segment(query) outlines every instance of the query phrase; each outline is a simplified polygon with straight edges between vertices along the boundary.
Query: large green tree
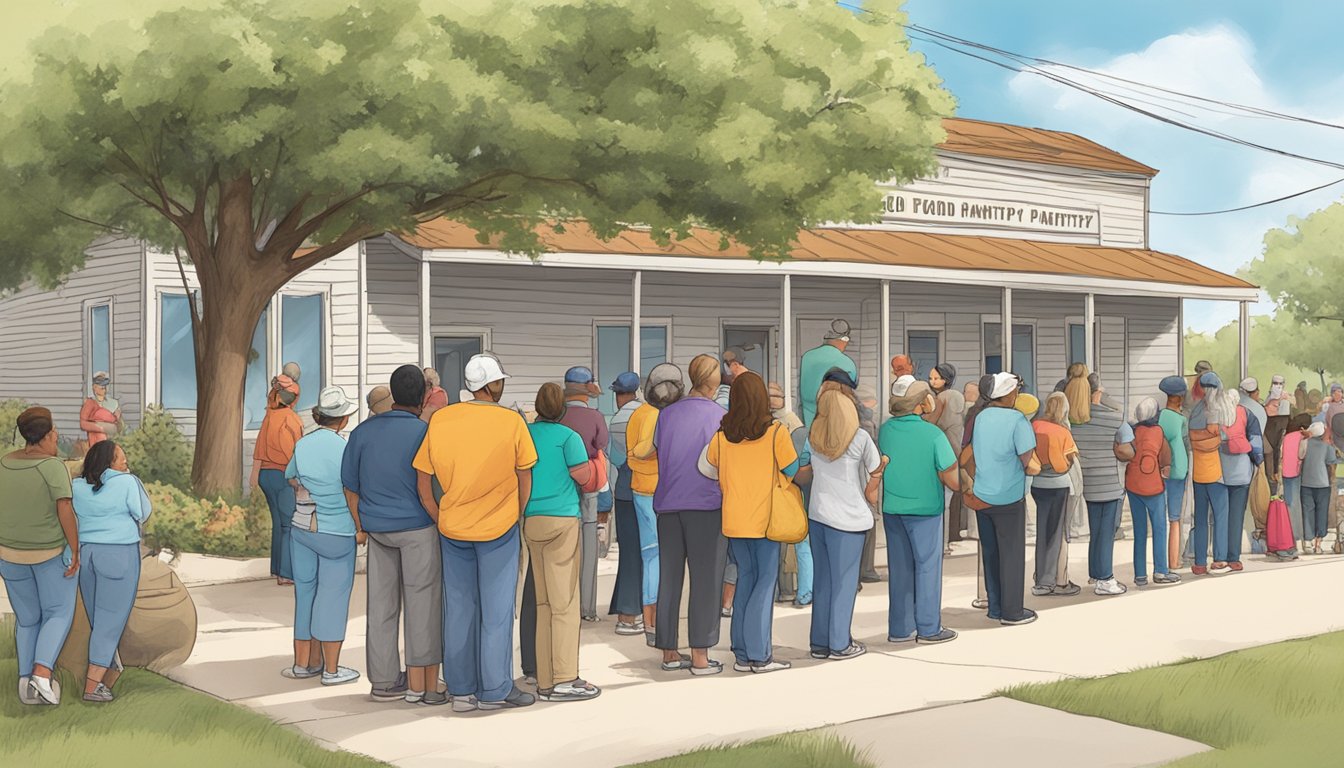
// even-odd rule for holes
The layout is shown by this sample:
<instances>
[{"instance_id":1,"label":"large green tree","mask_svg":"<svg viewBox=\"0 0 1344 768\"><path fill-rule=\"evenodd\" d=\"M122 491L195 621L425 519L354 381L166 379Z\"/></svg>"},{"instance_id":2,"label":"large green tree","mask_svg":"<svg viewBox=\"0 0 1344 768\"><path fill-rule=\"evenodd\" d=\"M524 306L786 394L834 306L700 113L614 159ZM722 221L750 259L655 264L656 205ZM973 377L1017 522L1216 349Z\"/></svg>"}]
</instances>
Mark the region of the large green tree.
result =
<instances>
[{"instance_id":1,"label":"large green tree","mask_svg":"<svg viewBox=\"0 0 1344 768\"><path fill-rule=\"evenodd\" d=\"M467 222L513 251L536 252L535 228L548 221L586 220L601 236L613 236L627 222L642 223L664 242L696 225L714 228L766 258L784 256L799 227L837 220L871 221L879 211L874 179L908 180L930 171L952 100L902 36L896 2L872 2L879 14L855 14L827 0L218 0L80 31L70 26L48 31L30 46L28 71L0 90L0 284L11 287L28 278L50 285L81 264L83 246L100 231L122 233L183 254L200 276L200 310L194 322L199 411L193 482L203 492L235 487L240 476L243 384L252 329L272 294L295 276L368 236L444 216Z\"/></svg>"},{"instance_id":2,"label":"large green tree","mask_svg":"<svg viewBox=\"0 0 1344 768\"><path fill-rule=\"evenodd\" d=\"M1246 278L1261 286L1276 307L1275 320L1263 326L1264 343L1286 362L1310 371L1344 371L1344 295L1338 278L1344 274L1344 204L1335 203L1304 218L1291 217L1286 227L1269 231L1265 236L1263 253L1242 270Z\"/></svg>"}]
</instances>

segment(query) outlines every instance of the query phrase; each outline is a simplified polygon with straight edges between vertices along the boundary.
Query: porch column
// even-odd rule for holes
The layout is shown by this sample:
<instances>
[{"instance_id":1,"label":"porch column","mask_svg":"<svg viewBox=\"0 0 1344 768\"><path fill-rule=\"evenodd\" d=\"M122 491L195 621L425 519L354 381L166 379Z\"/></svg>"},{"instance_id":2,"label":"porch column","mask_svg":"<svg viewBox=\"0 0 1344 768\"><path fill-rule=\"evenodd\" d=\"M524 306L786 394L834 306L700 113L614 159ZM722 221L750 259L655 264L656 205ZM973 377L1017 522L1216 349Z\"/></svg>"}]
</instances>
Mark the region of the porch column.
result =
<instances>
[{"instance_id":1,"label":"porch column","mask_svg":"<svg viewBox=\"0 0 1344 768\"><path fill-rule=\"evenodd\" d=\"M1013 363L1012 356L1013 300L1012 288L1004 286L1002 297L1001 330L1001 346L1002 368L1003 372L1011 372Z\"/></svg>"},{"instance_id":2,"label":"porch column","mask_svg":"<svg viewBox=\"0 0 1344 768\"><path fill-rule=\"evenodd\" d=\"M1239 346L1240 376L1243 380L1249 376L1249 337L1250 329L1249 302L1242 300L1239 304L1239 320L1238 324Z\"/></svg>"},{"instance_id":3,"label":"porch column","mask_svg":"<svg viewBox=\"0 0 1344 768\"><path fill-rule=\"evenodd\" d=\"M358 414L361 422L369 416L367 403L368 389L368 345L367 324L368 310L367 287L367 259L365 241L360 241L357 252L358 256L357 269L358 297L358 359L357 363L359 410Z\"/></svg>"},{"instance_id":4,"label":"porch column","mask_svg":"<svg viewBox=\"0 0 1344 768\"><path fill-rule=\"evenodd\" d=\"M880 355L879 366L881 370L882 389L878 394L878 401L879 405L885 404L890 396L892 383L890 361L892 356L891 339L890 280L880 280L880 287ZM887 408L879 407L880 412L884 415L878 421L885 420Z\"/></svg>"},{"instance_id":5,"label":"porch column","mask_svg":"<svg viewBox=\"0 0 1344 768\"><path fill-rule=\"evenodd\" d=\"M430 262L426 260L421 260L418 282L419 312L419 340L421 368L433 367L433 343L430 319L430 291L431 281Z\"/></svg>"},{"instance_id":6,"label":"porch column","mask_svg":"<svg viewBox=\"0 0 1344 768\"><path fill-rule=\"evenodd\" d=\"M1177 299L1177 337L1178 341L1177 346L1177 366L1176 375L1184 376L1186 371L1184 333L1185 335L1184 312L1184 299Z\"/></svg>"},{"instance_id":7,"label":"porch column","mask_svg":"<svg viewBox=\"0 0 1344 768\"><path fill-rule=\"evenodd\" d=\"M782 279L780 347L780 381L784 396L784 409L793 411L793 386L792 377L794 364L793 360L792 343L791 275L785 273Z\"/></svg>"},{"instance_id":8,"label":"porch column","mask_svg":"<svg viewBox=\"0 0 1344 768\"><path fill-rule=\"evenodd\" d=\"M632 277L631 342L631 370L642 377L648 372L641 371L642 281L642 271L635 270Z\"/></svg>"},{"instance_id":9,"label":"porch column","mask_svg":"<svg viewBox=\"0 0 1344 768\"><path fill-rule=\"evenodd\" d=\"M1089 292L1085 297L1084 327L1085 337L1085 361L1089 372L1096 371L1097 367L1095 337L1095 326L1096 322L1095 311L1095 295Z\"/></svg>"}]
</instances>

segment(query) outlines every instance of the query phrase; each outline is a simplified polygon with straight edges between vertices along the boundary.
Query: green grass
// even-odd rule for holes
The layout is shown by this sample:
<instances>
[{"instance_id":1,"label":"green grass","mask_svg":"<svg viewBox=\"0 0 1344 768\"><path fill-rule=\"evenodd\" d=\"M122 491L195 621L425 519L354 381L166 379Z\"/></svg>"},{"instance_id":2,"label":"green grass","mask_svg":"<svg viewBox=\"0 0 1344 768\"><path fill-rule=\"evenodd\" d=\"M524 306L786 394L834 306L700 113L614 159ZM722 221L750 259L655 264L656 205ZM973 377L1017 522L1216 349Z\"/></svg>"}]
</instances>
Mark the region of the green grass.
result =
<instances>
[{"instance_id":1,"label":"green grass","mask_svg":"<svg viewBox=\"0 0 1344 768\"><path fill-rule=\"evenodd\" d=\"M64 697L58 707L25 706L18 701L13 618L0 621L0 766L143 768L147 766L191 766L195 768L370 768L387 765L362 756L325 750L313 741L258 714L182 686L156 674L131 668L116 685L117 700L109 704L87 704L80 699L83 682L59 672Z\"/></svg>"},{"instance_id":2,"label":"green grass","mask_svg":"<svg viewBox=\"0 0 1344 768\"><path fill-rule=\"evenodd\" d=\"M1005 690L1002 695L1026 702L1173 734L1207 744L1217 750L1171 763L1172 768L1262 768L1267 765L1300 766L1337 766L1343 764L1338 737L1338 725L1344 714L1344 633L1336 633L1255 648L1210 659L1152 668L1109 677L1020 686Z\"/></svg>"},{"instance_id":3,"label":"green grass","mask_svg":"<svg viewBox=\"0 0 1344 768\"><path fill-rule=\"evenodd\" d=\"M790 733L740 745L732 745L706 748L682 755L640 764L633 768L874 768L875 764L848 742L836 736L805 733Z\"/></svg>"}]
</instances>

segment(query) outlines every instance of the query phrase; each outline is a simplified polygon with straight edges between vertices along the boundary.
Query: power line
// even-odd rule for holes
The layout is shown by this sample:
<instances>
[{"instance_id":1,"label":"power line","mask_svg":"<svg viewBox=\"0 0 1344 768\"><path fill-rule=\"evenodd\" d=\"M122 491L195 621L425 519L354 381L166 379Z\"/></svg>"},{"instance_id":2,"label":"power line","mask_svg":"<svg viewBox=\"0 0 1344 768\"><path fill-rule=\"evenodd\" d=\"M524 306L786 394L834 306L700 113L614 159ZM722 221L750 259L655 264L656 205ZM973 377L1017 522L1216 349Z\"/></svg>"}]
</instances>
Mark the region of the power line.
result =
<instances>
[{"instance_id":1,"label":"power line","mask_svg":"<svg viewBox=\"0 0 1344 768\"><path fill-rule=\"evenodd\" d=\"M1262 202L1227 209L1211 211L1189 212L1149 211L1152 215L1181 216L1207 216L1238 212L1274 204L1305 195L1333 186L1344 183L1344 177L1311 188Z\"/></svg>"}]
</instances>

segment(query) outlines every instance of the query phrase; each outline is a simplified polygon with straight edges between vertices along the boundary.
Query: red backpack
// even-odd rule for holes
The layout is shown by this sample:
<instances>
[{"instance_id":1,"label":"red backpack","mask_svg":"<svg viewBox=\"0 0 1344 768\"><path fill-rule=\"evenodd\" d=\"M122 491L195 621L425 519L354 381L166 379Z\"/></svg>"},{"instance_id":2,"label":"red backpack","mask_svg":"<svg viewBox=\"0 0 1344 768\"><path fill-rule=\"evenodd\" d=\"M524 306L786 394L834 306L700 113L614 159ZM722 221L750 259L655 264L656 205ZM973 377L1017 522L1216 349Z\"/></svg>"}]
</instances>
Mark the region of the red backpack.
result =
<instances>
[{"instance_id":1,"label":"red backpack","mask_svg":"<svg viewBox=\"0 0 1344 768\"><path fill-rule=\"evenodd\" d=\"M1166 439L1161 426L1136 426L1134 444L1135 455L1126 468L1126 489L1141 496L1149 497L1165 493L1165 481L1161 474L1160 457L1161 451Z\"/></svg>"},{"instance_id":2,"label":"red backpack","mask_svg":"<svg viewBox=\"0 0 1344 768\"><path fill-rule=\"evenodd\" d=\"M1227 436L1227 442L1226 453L1234 455L1242 455L1251 453L1252 447L1247 436L1247 429L1248 413L1245 407L1238 406L1233 424L1225 427L1224 430Z\"/></svg>"}]
</instances>

